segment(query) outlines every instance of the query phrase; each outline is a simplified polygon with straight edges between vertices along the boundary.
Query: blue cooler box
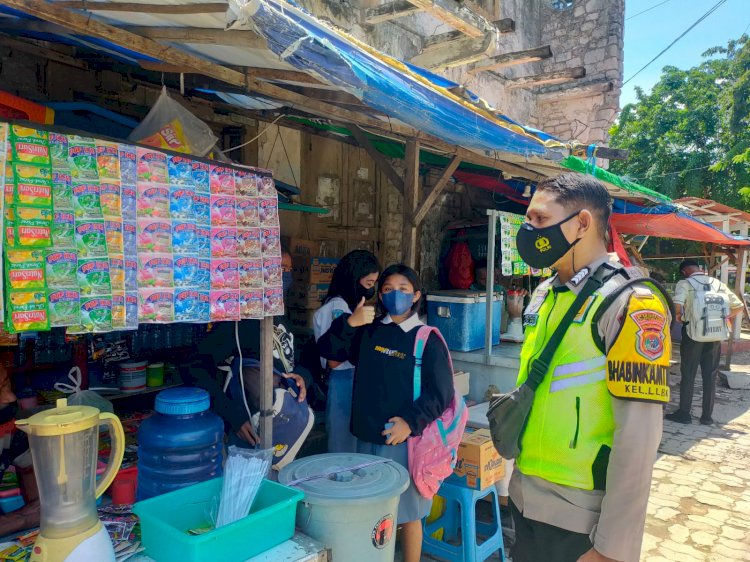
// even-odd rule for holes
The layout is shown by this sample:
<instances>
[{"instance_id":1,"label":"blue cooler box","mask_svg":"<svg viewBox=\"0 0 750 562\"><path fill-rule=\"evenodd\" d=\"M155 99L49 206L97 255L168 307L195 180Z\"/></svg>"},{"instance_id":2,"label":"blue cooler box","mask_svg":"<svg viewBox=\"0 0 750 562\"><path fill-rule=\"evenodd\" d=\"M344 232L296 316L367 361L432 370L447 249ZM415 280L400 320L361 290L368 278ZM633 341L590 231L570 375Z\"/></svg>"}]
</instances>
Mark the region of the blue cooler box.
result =
<instances>
[{"instance_id":1,"label":"blue cooler box","mask_svg":"<svg viewBox=\"0 0 750 562\"><path fill-rule=\"evenodd\" d=\"M465 290L452 290L448 291L435 291L427 295L427 306L428 324L437 327L443 335L450 350L459 351L471 351L483 348L485 344L486 304L486 293L479 291ZM494 298L492 324L492 340L494 346L500 343L500 330L503 302L501 293L495 293Z\"/></svg>"}]
</instances>

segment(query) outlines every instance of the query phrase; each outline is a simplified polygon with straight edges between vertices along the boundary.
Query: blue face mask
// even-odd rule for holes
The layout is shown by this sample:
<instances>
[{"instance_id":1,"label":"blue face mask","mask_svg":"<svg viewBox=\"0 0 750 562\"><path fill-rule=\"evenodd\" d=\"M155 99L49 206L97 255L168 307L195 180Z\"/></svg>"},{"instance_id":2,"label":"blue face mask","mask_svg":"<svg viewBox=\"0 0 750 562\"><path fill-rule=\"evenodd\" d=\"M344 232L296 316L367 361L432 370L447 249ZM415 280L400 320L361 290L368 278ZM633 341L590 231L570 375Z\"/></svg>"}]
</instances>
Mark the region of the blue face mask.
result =
<instances>
[{"instance_id":1,"label":"blue face mask","mask_svg":"<svg viewBox=\"0 0 750 562\"><path fill-rule=\"evenodd\" d=\"M290 288L293 283L293 276L291 272L282 272L282 284L284 296L287 294Z\"/></svg>"},{"instance_id":2,"label":"blue face mask","mask_svg":"<svg viewBox=\"0 0 750 562\"><path fill-rule=\"evenodd\" d=\"M410 310L413 304L414 293L406 293L395 290L381 295L381 299L384 306L391 316L399 316L404 314L409 310Z\"/></svg>"}]
</instances>

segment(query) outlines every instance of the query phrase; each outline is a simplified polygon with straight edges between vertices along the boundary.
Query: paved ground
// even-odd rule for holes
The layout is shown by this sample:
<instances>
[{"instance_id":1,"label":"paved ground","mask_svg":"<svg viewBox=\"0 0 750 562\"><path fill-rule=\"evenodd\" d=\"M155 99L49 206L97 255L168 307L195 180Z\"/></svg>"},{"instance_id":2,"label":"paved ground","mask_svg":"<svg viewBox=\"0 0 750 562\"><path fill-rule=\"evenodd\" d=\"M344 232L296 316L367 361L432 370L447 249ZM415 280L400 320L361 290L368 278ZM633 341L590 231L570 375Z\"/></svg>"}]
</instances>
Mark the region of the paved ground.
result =
<instances>
[{"instance_id":1,"label":"paved ground","mask_svg":"<svg viewBox=\"0 0 750 562\"><path fill-rule=\"evenodd\" d=\"M719 386L714 414L715 425L706 427L695 423L689 426L665 421L660 456L655 467L642 553L642 562L678 561L682 562L705 561L709 562L750 561L750 390L732 390ZM750 372L750 356L744 354L736 358L739 364L732 367ZM700 385L698 380L693 413L700 416ZM679 387L673 385L673 401L678 397ZM674 376L672 381L678 385L679 376Z\"/></svg>"}]
</instances>

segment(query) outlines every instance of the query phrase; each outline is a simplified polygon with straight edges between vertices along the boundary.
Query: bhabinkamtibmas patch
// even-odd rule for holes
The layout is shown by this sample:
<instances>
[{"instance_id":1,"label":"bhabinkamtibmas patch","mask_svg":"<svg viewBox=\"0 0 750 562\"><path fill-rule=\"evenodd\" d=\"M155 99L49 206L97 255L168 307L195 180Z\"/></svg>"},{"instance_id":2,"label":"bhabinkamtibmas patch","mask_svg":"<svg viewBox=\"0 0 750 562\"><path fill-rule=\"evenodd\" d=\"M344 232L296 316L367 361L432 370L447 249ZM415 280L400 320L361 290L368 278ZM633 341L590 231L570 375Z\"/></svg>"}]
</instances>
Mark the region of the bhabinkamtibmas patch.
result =
<instances>
[{"instance_id":1,"label":"bhabinkamtibmas patch","mask_svg":"<svg viewBox=\"0 0 750 562\"><path fill-rule=\"evenodd\" d=\"M671 354L671 341L669 331L668 315L661 299L652 294L646 295L634 293L630 298L627 311L623 319L623 325L617 339L607 355L607 386L612 395L619 398L651 402L664 403L669 402L670 396L668 377Z\"/></svg>"}]
</instances>

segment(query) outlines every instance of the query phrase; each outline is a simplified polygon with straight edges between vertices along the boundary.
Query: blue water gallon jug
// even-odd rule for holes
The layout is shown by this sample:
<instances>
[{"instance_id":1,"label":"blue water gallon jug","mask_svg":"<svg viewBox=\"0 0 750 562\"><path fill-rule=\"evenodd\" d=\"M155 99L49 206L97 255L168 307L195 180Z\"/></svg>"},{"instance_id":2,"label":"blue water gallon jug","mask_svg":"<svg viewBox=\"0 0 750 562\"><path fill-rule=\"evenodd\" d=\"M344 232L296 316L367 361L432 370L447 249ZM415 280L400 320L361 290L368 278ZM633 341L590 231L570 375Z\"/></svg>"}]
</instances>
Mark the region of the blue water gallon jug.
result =
<instances>
[{"instance_id":1,"label":"blue water gallon jug","mask_svg":"<svg viewBox=\"0 0 750 562\"><path fill-rule=\"evenodd\" d=\"M162 391L156 396L155 407L156 413L142 423L138 432L138 477L137 500L139 501L220 476L222 472L224 424L221 418L209 410L210 398L207 391L197 388L175 388Z\"/></svg>"}]
</instances>

